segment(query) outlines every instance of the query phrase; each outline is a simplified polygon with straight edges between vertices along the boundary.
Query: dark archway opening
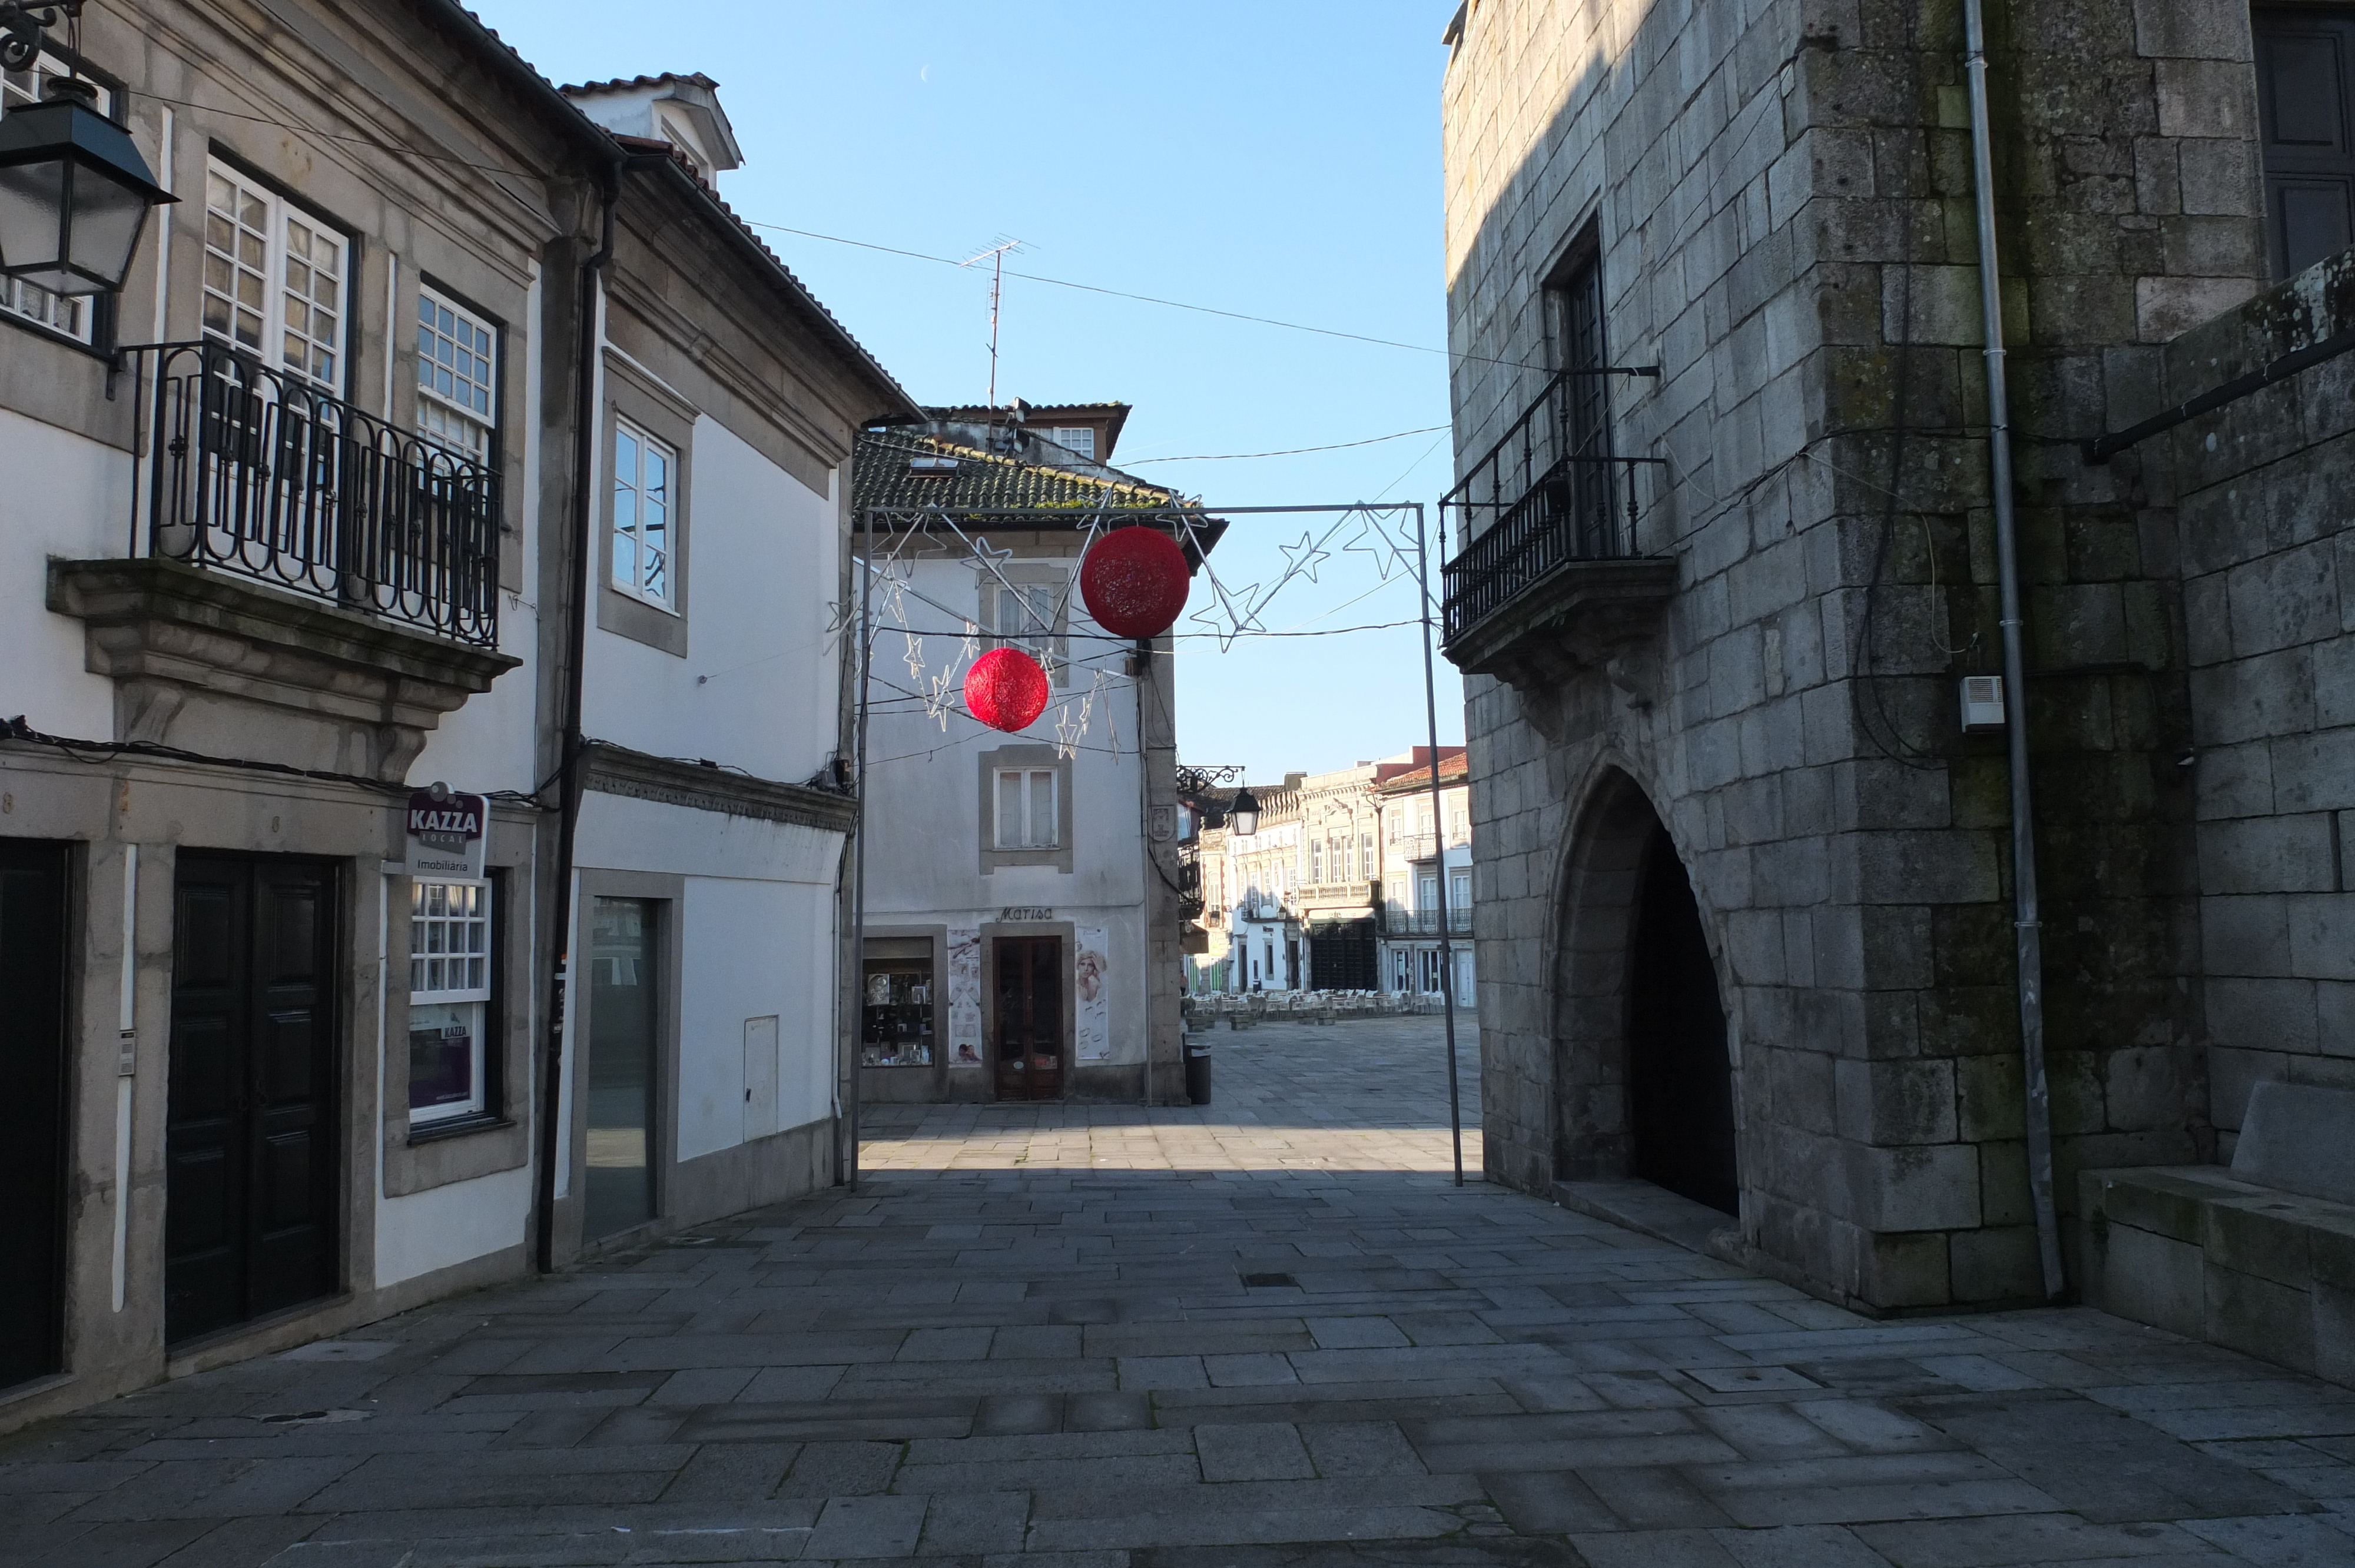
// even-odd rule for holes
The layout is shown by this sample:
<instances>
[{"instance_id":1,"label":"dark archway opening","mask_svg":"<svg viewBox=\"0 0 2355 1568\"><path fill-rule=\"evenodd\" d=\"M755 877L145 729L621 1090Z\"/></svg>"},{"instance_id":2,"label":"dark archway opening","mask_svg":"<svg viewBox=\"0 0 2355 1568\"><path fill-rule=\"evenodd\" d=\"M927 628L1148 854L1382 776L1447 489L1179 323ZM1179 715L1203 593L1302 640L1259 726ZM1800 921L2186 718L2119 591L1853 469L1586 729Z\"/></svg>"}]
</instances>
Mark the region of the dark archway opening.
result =
<instances>
[{"instance_id":1,"label":"dark archway opening","mask_svg":"<svg viewBox=\"0 0 2355 1568\"><path fill-rule=\"evenodd\" d=\"M1735 1124L1726 1021L1694 894L1669 837L1656 822L1646 853L1629 957L1627 1039L1631 1174L1730 1214L1739 1213Z\"/></svg>"}]
</instances>

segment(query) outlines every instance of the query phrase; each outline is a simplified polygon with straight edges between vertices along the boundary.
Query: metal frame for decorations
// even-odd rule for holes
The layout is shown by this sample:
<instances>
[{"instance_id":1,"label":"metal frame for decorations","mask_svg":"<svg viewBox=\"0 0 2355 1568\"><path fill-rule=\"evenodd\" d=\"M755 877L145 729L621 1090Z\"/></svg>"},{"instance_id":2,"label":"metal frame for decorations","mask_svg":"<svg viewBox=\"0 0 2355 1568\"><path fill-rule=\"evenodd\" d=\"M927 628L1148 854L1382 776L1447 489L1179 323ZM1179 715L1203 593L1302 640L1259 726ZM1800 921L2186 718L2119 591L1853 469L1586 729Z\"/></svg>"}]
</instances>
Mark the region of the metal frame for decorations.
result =
<instances>
[{"instance_id":1,"label":"metal frame for decorations","mask_svg":"<svg viewBox=\"0 0 2355 1568\"><path fill-rule=\"evenodd\" d=\"M1082 510L1068 507L868 506L860 509L855 564L859 582L857 604L837 606L829 634L856 626L858 672L854 747L857 786L853 853L853 951L864 952L867 901L865 840L869 730L878 620L877 594L904 636L911 684L899 693L922 701L945 734L955 708L962 670L978 657L986 630L965 612L923 595L900 567L911 545L922 539L929 560L958 554L977 577L1014 588L1004 568L1013 551L991 546L986 530L1080 532L1082 561L1101 535L1141 523L1160 529L1177 542L1210 592L1188 619L1203 629L1177 635L1215 639L1222 653L1240 637L1270 634L1261 617L1279 593L1299 577L1316 584L1321 565L1354 555L1366 556L1384 582L1393 569L1412 569L1417 585L1434 821L1443 809L1435 687L1434 620L1423 502L1354 502L1346 503L1204 507L1193 504ZM1300 516L1329 520L1280 548L1288 565L1272 584L1233 588L1220 579L1209 558L1211 546L1232 516ZM1441 877L1437 910L1455 1184L1464 1183L1455 975L1445 877ZM1108 672L1099 669L1089 685L1055 699L1057 752L1071 758L1092 725ZM855 1191L858 1182L860 1087L855 1024L837 1044L846 1054L842 1180ZM928 679L923 643L928 636L957 638L960 643L947 668ZM907 619L911 599L945 618L945 624L919 632ZM1054 625L1065 625L1081 573L1068 577L1055 607ZM1103 706L1112 751L1122 748L1108 701ZM1143 747L1143 688L1138 684L1138 746ZM1101 639L1113 644L1137 641L1108 631ZM1399 524L1412 515L1412 542Z\"/></svg>"}]
</instances>

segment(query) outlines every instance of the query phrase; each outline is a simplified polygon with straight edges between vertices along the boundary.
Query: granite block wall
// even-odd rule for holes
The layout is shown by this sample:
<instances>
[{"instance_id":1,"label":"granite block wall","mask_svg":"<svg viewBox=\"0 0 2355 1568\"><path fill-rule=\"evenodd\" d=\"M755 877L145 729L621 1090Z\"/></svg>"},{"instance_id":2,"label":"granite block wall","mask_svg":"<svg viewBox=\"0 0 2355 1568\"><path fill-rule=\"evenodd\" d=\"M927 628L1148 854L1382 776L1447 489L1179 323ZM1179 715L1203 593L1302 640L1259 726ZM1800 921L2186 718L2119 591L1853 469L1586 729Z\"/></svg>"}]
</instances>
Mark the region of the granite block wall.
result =
<instances>
[{"instance_id":1,"label":"granite block wall","mask_svg":"<svg viewBox=\"0 0 2355 1568\"><path fill-rule=\"evenodd\" d=\"M2208 1109L2219 1136L2217 1159L2229 1160L2251 1084L2269 1077L2355 1088L2355 357L2347 355L2288 377L2142 446L2115 464L2139 488L2149 526L2172 532L2181 566L2192 727L2179 761L2196 800L2201 1021L2209 1044ZM2172 404L2355 328L2355 255L2341 254L2191 330L2168 344L2139 397L2149 408Z\"/></svg>"},{"instance_id":2,"label":"granite block wall","mask_svg":"<svg viewBox=\"0 0 2355 1568\"><path fill-rule=\"evenodd\" d=\"M2023 1141L2001 742L1958 735L1955 680L1997 667L1977 260L1958 12L1942 0L1673 0L1658 4L1479 0L1467 11L1444 85L1449 311L1458 468L1473 463L1537 393L1550 367L1540 283L1582 242L1602 256L1610 359L1662 372L1610 387L1617 450L1667 460L1643 480L1639 548L1678 561L1677 591L1641 655L1543 687L1465 677L1479 857L1476 897L1490 1174L1525 1188L1625 1171L1625 840L1665 823L1700 904L1732 1037L1745 1241L1759 1263L1837 1298L1883 1310L2025 1299L2039 1293ZM2229 0L2018 0L1991 6L2001 217L2034 676L2026 697L2036 749L2060 1199L2073 1207L2075 1169L2194 1160L2211 1150L2198 969L2204 927L2221 917L2289 964L2290 911L2204 916L2188 769L2194 706L2174 517L2154 513L2137 473L2086 466L2072 439L2114 426L2158 374L2166 341L2255 290L2262 268L2247 10Z\"/></svg>"}]
</instances>

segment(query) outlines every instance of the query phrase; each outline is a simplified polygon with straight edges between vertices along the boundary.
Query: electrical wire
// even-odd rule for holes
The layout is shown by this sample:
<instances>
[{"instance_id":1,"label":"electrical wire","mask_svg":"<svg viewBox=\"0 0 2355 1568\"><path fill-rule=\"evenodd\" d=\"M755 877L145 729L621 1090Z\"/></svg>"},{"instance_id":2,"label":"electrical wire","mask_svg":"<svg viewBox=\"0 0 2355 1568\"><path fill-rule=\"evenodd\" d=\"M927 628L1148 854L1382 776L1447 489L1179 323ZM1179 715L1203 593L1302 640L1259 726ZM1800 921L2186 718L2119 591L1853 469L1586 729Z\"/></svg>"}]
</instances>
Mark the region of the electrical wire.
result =
<instances>
[{"instance_id":1,"label":"electrical wire","mask_svg":"<svg viewBox=\"0 0 2355 1568\"><path fill-rule=\"evenodd\" d=\"M1050 277L1008 270L1005 277L1133 302L1405 351L1442 355L1456 361L1540 371L1548 367L1534 363L1452 351L1446 347L1405 342ZM269 117L125 88L122 93L176 107L238 119L325 140L485 173L537 181L551 178L550 172L517 169L371 138L334 132ZM730 212L744 226L964 270L964 260L742 217Z\"/></svg>"},{"instance_id":2,"label":"electrical wire","mask_svg":"<svg viewBox=\"0 0 2355 1568\"><path fill-rule=\"evenodd\" d=\"M23 715L0 721L0 739L43 747L83 764L101 765L126 757L167 760L339 784L405 799L417 787L363 776L261 760L216 756L152 741L97 741L53 736L32 728ZM553 780L553 776L532 791L500 790L485 792L485 800L525 809L547 810L538 798Z\"/></svg>"},{"instance_id":3,"label":"electrical wire","mask_svg":"<svg viewBox=\"0 0 2355 1568\"><path fill-rule=\"evenodd\" d=\"M1247 453L1208 454L1121 460L1125 464L1161 462L1252 460L1342 450L1376 444L1416 435L1449 429L1453 427L1443 425L1412 429L1362 440L1301 448Z\"/></svg>"}]
</instances>

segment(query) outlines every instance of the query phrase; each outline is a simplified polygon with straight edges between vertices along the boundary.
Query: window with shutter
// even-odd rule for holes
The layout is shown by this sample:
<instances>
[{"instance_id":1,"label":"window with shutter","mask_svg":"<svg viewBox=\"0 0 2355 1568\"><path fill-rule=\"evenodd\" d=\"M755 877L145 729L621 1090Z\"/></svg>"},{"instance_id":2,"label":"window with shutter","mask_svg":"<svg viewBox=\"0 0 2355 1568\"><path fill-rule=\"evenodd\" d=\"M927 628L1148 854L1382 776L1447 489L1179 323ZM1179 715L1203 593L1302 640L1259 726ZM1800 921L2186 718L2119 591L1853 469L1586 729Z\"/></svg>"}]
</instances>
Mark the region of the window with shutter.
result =
<instances>
[{"instance_id":1,"label":"window with shutter","mask_svg":"<svg viewBox=\"0 0 2355 1568\"><path fill-rule=\"evenodd\" d=\"M2355 73L2355 10L2316 6L2253 10L2268 247L2275 277L2287 277L2355 243L2355 134L2350 134L2350 73Z\"/></svg>"}]
</instances>

